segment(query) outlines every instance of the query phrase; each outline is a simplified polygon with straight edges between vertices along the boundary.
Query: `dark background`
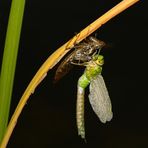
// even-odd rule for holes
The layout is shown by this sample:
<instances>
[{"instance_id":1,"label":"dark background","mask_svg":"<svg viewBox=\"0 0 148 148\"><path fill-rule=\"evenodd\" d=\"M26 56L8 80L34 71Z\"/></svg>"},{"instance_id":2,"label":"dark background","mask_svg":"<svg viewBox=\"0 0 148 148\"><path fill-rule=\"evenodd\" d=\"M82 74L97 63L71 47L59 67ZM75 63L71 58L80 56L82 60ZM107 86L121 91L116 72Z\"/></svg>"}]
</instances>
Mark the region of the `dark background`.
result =
<instances>
[{"instance_id":1,"label":"dark background","mask_svg":"<svg viewBox=\"0 0 148 148\"><path fill-rule=\"evenodd\" d=\"M77 81L84 69L76 67L56 85L53 85L53 78L57 66L49 72L46 78L31 96L20 117L7 148L34 148L62 147L81 148L85 147L114 148L144 148L148 147L148 116L147 73L147 49L148 20L145 3L142 1L136 4L114 18L100 28L97 32L97 37L113 46L101 52L105 57L105 64L103 68L103 74L112 101L114 117L110 123L102 124L94 113L88 101L88 88L86 93L85 112L86 136L87 144L77 135L77 131L75 117L76 91ZM96 19L119 2L119 0L110 1L106 0L81 0L70 1L64 0L60 1L36 0L26 0L26 5L22 30L15 77L13 95L12 99L11 116L20 98L31 79L45 60L59 47L74 35ZM0 0L0 59L2 59L5 35L11 0Z\"/></svg>"}]
</instances>

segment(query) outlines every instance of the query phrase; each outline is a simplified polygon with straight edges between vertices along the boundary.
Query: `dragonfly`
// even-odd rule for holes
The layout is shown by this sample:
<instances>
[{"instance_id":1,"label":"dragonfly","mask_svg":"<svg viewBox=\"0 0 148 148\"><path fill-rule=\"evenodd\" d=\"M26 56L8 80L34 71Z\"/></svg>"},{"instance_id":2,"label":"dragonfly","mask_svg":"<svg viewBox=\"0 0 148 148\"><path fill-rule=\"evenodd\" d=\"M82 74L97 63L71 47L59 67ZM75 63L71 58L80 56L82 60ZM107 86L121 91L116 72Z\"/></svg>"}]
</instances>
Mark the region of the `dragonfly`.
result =
<instances>
[{"instance_id":1,"label":"dragonfly","mask_svg":"<svg viewBox=\"0 0 148 148\"><path fill-rule=\"evenodd\" d=\"M86 65L83 63L86 63L91 60L92 60L92 58L97 52L97 50L99 50L106 46L105 42L104 42L100 40L95 37L91 36L90 36L87 38L82 42L81 42L78 44L74 46L74 51L68 55L58 67L55 74L54 80L55 84L57 82L64 76L72 69L74 65L78 65L82 66Z\"/></svg>"},{"instance_id":2,"label":"dragonfly","mask_svg":"<svg viewBox=\"0 0 148 148\"><path fill-rule=\"evenodd\" d=\"M111 101L109 95L108 91L105 84L104 80L101 74L102 70L102 67L104 63L104 58L102 55L96 54L92 59L91 61L87 62L84 72L80 78L79 78L77 86L77 97L76 116L78 132L78 135L82 136L80 137L84 139L85 139L85 135L84 108L84 102L85 90L88 85L90 85L89 88L90 93L89 94L89 101L93 109L93 110L99 118L102 123L106 123L106 122L111 120L113 116L112 109Z\"/></svg>"},{"instance_id":3,"label":"dragonfly","mask_svg":"<svg viewBox=\"0 0 148 148\"><path fill-rule=\"evenodd\" d=\"M113 115L112 111L112 107L109 95L103 78L101 74L102 70L102 67L104 63L104 58L103 56L99 54L101 49L105 46L106 46L105 42L102 41L92 36L89 36L85 41L80 43L74 47L76 49L70 54L69 54L59 66L56 72L55 77L55 81L57 81L60 79L69 72L73 65L85 66L85 68L84 73L80 77L77 84L77 93L76 118L78 133L81 137L81 138L85 139L85 135L84 114L84 107L85 101L84 103L85 90L88 85L90 85L89 88L90 91L89 98L90 103L94 111L99 118L102 123L106 123L106 121L110 121L111 120Z\"/></svg>"}]
</instances>

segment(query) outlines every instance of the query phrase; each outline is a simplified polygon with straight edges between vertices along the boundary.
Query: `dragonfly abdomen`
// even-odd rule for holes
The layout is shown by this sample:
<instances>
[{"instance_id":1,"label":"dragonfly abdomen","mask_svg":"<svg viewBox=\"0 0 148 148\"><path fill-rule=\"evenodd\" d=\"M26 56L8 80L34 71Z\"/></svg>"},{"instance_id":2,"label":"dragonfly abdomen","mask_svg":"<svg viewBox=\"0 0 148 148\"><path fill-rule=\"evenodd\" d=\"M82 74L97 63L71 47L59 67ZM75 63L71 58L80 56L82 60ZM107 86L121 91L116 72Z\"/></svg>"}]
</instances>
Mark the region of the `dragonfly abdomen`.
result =
<instances>
[{"instance_id":1,"label":"dragonfly abdomen","mask_svg":"<svg viewBox=\"0 0 148 148\"><path fill-rule=\"evenodd\" d=\"M79 135L84 139L85 139L85 132L84 117L84 99L85 89L84 89L78 85L77 88L78 92L77 90L77 98L76 113L76 118L77 122L78 134Z\"/></svg>"}]
</instances>

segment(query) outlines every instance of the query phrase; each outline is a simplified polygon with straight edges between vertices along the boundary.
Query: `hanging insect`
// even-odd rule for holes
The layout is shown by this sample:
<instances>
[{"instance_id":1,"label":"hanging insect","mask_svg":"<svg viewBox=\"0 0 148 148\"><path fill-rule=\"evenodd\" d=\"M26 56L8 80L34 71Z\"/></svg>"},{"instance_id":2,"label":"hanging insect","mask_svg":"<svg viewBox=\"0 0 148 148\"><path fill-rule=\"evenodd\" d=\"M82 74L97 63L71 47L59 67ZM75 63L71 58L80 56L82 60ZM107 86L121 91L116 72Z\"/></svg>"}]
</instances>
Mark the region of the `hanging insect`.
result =
<instances>
[{"instance_id":1,"label":"hanging insect","mask_svg":"<svg viewBox=\"0 0 148 148\"><path fill-rule=\"evenodd\" d=\"M102 70L102 66L104 63L104 58L102 55L96 54L97 55L93 56L93 59L86 64L86 68L82 76L79 78L77 86L77 98L76 117L77 121L78 135L79 135L84 139L85 139L85 135L84 116L84 99L85 89L90 83L90 89L89 100L92 107L94 111L99 118L102 123L106 123L106 121L110 121L111 120L113 115L112 111L112 107L109 95L103 78L101 74Z\"/></svg>"},{"instance_id":2,"label":"hanging insect","mask_svg":"<svg viewBox=\"0 0 148 148\"><path fill-rule=\"evenodd\" d=\"M102 48L106 45L103 41L99 40L96 38L92 36L91 36L87 38L82 42L74 46L74 51L66 57L63 61L59 66L57 70L55 75L54 82L57 82L59 80L65 75L72 69L73 65L83 65L83 63L85 63L91 60L92 60L92 56L96 54L98 49L100 50Z\"/></svg>"},{"instance_id":3,"label":"hanging insect","mask_svg":"<svg viewBox=\"0 0 148 148\"><path fill-rule=\"evenodd\" d=\"M103 41L99 40L94 37L90 36L84 42L80 43L74 47L75 50L68 56L65 59L60 65L57 70L55 76L55 80L57 81L63 77L64 75L68 73L71 68L75 65L86 66L85 70L82 76L79 78L77 86L77 95L76 116L78 132L78 136L79 135L84 139L85 139L85 135L84 116L84 101L85 89L90 83L90 89L89 100L92 107L94 111L97 115L99 117L100 121L104 123L111 120L113 115L112 112L112 108L111 103L106 86L105 85L103 78L101 75L102 67L104 63L104 57L101 55L99 55L100 49L106 45Z\"/></svg>"}]
</instances>

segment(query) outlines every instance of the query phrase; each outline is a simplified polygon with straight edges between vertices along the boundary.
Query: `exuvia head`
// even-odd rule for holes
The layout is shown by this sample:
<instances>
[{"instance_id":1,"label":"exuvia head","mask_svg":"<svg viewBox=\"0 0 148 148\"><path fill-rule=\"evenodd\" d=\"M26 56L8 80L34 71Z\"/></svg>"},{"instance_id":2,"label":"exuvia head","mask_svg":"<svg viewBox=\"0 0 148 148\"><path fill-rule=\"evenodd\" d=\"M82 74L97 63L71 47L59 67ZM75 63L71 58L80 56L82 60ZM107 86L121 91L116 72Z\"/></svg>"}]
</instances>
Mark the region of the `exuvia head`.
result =
<instances>
[{"instance_id":1,"label":"exuvia head","mask_svg":"<svg viewBox=\"0 0 148 148\"><path fill-rule=\"evenodd\" d=\"M105 42L96 38L92 36L91 37L90 35L89 40L93 42L91 43L97 48L95 49L99 49L105 46L107 44Z\"/></svg>"}]
</instances>

